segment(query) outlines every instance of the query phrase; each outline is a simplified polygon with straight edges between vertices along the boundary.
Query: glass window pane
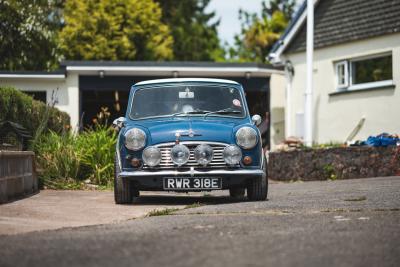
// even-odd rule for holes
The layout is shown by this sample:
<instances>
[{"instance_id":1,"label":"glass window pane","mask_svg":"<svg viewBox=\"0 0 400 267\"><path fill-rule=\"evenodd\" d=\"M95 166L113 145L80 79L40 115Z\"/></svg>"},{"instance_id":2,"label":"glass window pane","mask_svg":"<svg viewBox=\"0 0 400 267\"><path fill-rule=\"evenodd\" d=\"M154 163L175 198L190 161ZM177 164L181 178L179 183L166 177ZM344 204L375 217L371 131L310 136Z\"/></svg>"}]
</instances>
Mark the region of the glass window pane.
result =
<instances>
[{"instance_id":1,"label":"glass window pane","mask_svg":"<svg viewBox=\"0 0 400 267\"><path fill-rule=\"evenodd\" d=\"M387 80L392 80L392 55L388 55L386 56L380 57L363 60L357 61L352 62L352 72L353 84L356 84L372 82Z\"/></svg>"},{"instance_id":2,"label":"glass window pane","mask_svg":"<svg viewBox=\"0 0 400 267\"><path fill-rule=\"evenodd\" d=\"M237 88L225 86L189 85L173 85L142 89L138 89L135 93L133 99L133 104L131 110L131 118L136 119L140 119L152 117L161 117L177 115L181 113L193 116L203 116L208 112L213 112L225 109L230 109L234 111L223 114L210 114L210 116L218 116L243 117L244 113L244 102L239 90Z\"/></svg>"}]
</instances>

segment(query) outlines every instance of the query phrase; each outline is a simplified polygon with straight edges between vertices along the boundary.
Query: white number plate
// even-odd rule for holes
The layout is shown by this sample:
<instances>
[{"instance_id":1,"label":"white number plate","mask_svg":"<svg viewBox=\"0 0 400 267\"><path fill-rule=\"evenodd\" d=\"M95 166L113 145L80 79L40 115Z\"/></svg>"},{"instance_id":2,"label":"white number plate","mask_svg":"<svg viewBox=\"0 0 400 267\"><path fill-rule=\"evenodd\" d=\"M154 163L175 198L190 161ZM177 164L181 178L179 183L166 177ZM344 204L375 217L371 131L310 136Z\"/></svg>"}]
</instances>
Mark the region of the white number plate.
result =
<instances>
[{"instance_id":1,"label":"white number plate","mask_svg":"<svg viewBox=\"0 0 400 267\"><path fill-rule=\"evenodd\" d=\"M163 188L167 190L171 190L171 189L175 190L196 189L221 189L222 187L222 182L221 178L205 178L201 177L197 178L178 178L174 177L172 178L166 177L163 181Z\"/></svg>"}]
</instances>

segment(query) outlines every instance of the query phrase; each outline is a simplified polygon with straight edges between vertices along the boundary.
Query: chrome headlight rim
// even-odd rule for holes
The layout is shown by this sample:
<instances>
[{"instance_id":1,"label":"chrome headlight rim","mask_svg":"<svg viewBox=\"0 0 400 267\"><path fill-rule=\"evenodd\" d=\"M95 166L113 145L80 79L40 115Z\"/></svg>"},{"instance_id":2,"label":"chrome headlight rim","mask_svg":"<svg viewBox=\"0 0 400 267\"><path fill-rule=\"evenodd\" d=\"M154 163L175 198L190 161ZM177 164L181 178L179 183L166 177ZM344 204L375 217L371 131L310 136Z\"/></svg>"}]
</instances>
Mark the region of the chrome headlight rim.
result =
<instances>
[{"instance_id":1,"label":"chrome headlight rim","mask_svg":"<svg viewBox=\"0 0 400 267\"><path fill-rule=\"evenodd\" d=\"M236 133L235 136L237 145L242 148L245 149L250 149L254 148L257 144L259 139L258 136L257 132L254 128L247 126L243 126L245 127L241 127Z\"/></svg>"},{"instance_id":2,"label":"chrome headlight rim","mask_svg":"<svg viewBox=\"0 0 400 267\"><path fill-rule=\"evenodd\" d=\"M241 160L243 155L241 150L239 146L235 145L229 145L225 147L223 151L223 155L225 163L231 166L234 166L240 164ZM235 154L231 154L233 149L235 153L236 151L236 156ZM227 151L230 150L232 150L231 151Z\"/></svg>"},{"instance_id":3,"label":"chrome headlight rim","mask_svg":"<svg viewBox=\"0 0 400 267\"><path fill-rule=\"evenodd\" d=\"M201 144L197 146L194 151L194 157L197 162L198 163L203 166L205 166L212 162L214 154L211 146L207 144ZM204 153L208 153L208 155L204 155Z\"/></svg>"},{"instance_id":4,"label":"chrome headlight rim","mask_svg":"<svg viewBox=\"0 0 400 267\"><path fill-rule=\"evenodd\" d=\"M125 139L125 147L133 151L137 151L141 150L145 147L146 143L146 134L142 129L138 128L132 128L128 130L127 130L124 135Z\"/></svg>"},{"instance_id":5,"label":"chrome headlight rim","mask_svg":"<svg viewBox=\"0 0 400 267\"><path fill-rule=\"evenodd\" d=\"M162 157L161 152L161 151L158 147L152 146L150 146L145 148L142 154L142 158L144 163L150 167L154 167L158 166L161 162ZM157 156L157 158L154 157Z\"/></svg>"},{"instance_id":6,"label":"chrome headlight rim","mask_svg":"<svg viewBox=\"0 0 400 267\"><path fill-rule=\"evenodd\" d=\"M184 165L185 164L189 161L190 153L190 151L188 147L184 145L180 144L176 144L171 148L170 155L171 160L175 165L180 166ZM176 153L183 153L183 157L178 157L183 160L177 160L179 159L174 156L175 154ZM175 150L181 150L179 151L173 151Z\"/></svg>"}]
</instances>

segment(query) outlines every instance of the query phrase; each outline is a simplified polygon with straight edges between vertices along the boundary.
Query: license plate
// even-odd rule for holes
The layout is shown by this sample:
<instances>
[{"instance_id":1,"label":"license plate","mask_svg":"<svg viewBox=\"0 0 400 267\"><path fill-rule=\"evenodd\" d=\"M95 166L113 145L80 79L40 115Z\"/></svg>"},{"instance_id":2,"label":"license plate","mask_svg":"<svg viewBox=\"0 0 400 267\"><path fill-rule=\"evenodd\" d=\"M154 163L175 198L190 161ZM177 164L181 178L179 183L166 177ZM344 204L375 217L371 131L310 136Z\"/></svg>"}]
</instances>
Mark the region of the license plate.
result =
<instances>
[{"instance_id":1,"label":"license plate","mask_svg":"<svg viewBox=\"0 0 400 267\"><path fill-rule=\"evenodd\" d=\"M172 178L166 177L163 181L163 185L164 189L182 190L189 189L221 189L222 187L222 182L221 178L201 178L203 177L197 178L178 178L174 177Z\"/></svg>"}]
</instances>

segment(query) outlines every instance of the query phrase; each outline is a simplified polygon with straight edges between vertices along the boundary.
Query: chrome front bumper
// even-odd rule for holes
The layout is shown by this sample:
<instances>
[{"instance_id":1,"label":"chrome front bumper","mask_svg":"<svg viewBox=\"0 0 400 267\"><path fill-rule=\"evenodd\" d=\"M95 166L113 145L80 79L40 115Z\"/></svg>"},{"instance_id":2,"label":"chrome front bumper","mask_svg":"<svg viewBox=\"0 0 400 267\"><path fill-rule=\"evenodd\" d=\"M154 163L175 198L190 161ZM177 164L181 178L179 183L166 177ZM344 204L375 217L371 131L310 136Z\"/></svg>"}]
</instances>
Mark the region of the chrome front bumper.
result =
<instances>
[{"instance_id":1,"label":"chrome front bumper","mask_svg":"<svg viewBox=\"0 0 400 267\"><path fill-rule=\"evenodd\" d=\"M171 170L149 171L136 171L128 172L124 171L119 174L120 177L156 177L154 176L163 177L194 177L203 176L201 177L210 176L231 176L229 177L238 176L242 176L251 177L256 176L258 177L264 175L263 170L257 169L246 169L224 170L204 170L206 171L192 169L185 171Z\"/></svg>"}]
</instances>

